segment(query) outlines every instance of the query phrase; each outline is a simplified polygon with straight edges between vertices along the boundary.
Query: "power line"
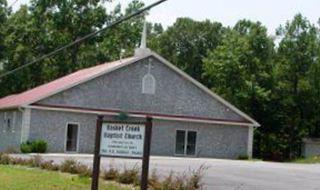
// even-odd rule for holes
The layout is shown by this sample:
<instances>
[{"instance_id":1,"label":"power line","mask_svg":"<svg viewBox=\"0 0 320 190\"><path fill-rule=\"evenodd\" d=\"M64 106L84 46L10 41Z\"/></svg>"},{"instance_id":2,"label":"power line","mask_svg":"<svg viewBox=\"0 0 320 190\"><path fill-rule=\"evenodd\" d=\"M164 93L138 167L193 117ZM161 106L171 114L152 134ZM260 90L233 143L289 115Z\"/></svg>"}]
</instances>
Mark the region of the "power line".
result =
<instances>
[{"instance_id":1,"label":"power line","mask_svg":"<svg viewBox=\"0 0 320 190\"><path fill-rule=\"evenodd\" d=\"M106 30L134 17L158 5L168 0L160 0L156 2L139 10L120 19L116 21L101 29L84 36L68 44L56 49L53 51L49 53L39 57L30 62L23 65L7 72L0 75L0 79L23 69L42 60L52 56L62 51L63 50L68 48L79 43L96 35Z\"/></svg>"}]
</instances>

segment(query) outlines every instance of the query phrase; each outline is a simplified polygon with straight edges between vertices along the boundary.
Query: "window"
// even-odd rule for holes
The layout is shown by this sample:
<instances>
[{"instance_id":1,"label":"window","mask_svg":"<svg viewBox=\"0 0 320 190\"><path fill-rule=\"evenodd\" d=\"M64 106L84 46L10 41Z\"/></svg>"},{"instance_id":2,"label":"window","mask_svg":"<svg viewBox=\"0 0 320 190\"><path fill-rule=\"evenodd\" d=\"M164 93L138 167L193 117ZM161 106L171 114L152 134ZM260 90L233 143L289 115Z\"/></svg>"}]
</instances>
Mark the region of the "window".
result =
<instances>
[{"instance_id":1,"label":"window","mask_svg":"<svg viewBox=\"0 0 320 190\"><path fill-rule=\"evenodd\" d=\"M184 154L185 150L185 131L179 130L177 130L176 135L176 154Z\"/></svg>"},{"instance_id":2,"label":"window","mask_svg":"<svg viewBox=\"0 0 320 190\"><path fill-rule=\"evenodd\" d=\"M145 94L155 94L155 78L149 73L145 75L142 80L142 93Z\"/></svg>"},{"instance_id":3,"label":"window","mask_svg":"<svg viewBox=\"0 0 320 190\"><path fill-rule=\"evenodd\" d=\"M79 125L74 123L69 123L67 124L66 139L66 151L69 152L76 152L78 149L78 143Z\"/></svg>"},{"instance_id":4,"label":"window","mask_svg":"<svg viewBox=\"0 0 320 190\"><path fill-rule=\"evenodd\" d=\"M175 153L179 155L187 155L191 156L196 154L196 148L197 132L195 131L181 130L177 130L176 133L176 146Z\"/></svg>"}]
</instances>

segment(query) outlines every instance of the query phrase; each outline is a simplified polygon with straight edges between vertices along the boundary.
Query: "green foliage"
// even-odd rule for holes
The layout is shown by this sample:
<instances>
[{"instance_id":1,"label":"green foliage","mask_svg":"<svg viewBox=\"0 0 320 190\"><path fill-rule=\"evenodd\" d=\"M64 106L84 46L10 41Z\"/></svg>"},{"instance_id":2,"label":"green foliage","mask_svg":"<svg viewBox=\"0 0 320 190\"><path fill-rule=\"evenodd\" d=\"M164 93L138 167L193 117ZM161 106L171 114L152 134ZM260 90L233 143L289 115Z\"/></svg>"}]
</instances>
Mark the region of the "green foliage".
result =
<instances>
[{"instance_id":1,"label":"green foliage","mask_svg":"<svg viewBox=\"0 0 320 190\"><path fill-rule=\"evenodd\" d=\"M0 153L0 164L5 165L6 165L10 164L10 160L11 160L9 155L8 154Z\"/></svg>"},{"instance_id":2,"label":"green foliage","mask_svg":"<svg viewBox=\"0 0 320 190\"><path fill-rule=\"evenodd\" d=\"M40 164L40 168L43 169L51 171L57 171L59 170L59 166L52 161L44 161Z\"/></svg>"},{"instance_id":3,"label":"green foliage","mask_svg":"<svg viewBox=\"0 0 320 190\"><path fill-rule=\"evenodd\" d=\"M266 28L259 22L253 22L249 20L240 20L232 27L225 27L220 23L207 20L203 21L196 21L189 18L178 18L174 24L165 30L157 23L148 23L148 46L190 75L257 120L263 126L255 130L254 147L254 156L270 160L286 160L300 156L301 139L305 137L320 137L320 70L320 40L319 27L312 24L299 13L291 20L277 30L277 42L269 35ZM133 0L127 7L123 7L119 4L112 10L106 10L104 4L110 3L100 0L62 1L49 1L31 0L30 4L22 6L15 12L11 12L5 0L0 0L0 73L6 72L22 65L101 28L125 15L129 14L145 5L141 0ZM132 55L135 48L139 45L143 22L145 15L140 15L92 38L39 63L0 80L0 97L10 94L18 93L78 70L104 62L119 59L120 55L124 57ZM46 146L44 142L38 142L33 145L26 143L21 144L21 152L45 152Z\"/></svg>"},{"instance_id":4,"label":"green foliage","mask_svg":"<svg viewBox=\"0 0 320 190\"><path fill-rule=\"evenodd\" d=\"M236 158L239 160L249 160L249 159L248 155L240 155Z\"/></svg>"},{"instance_id":5,"label":"green foliage","mask_svg":"<svg viewBox=\"0 0 320 190\"><path fill-rule=\"evenodd\" d=\"M118 177L117 180L119 183L128 184L133 184L138 185L140 180L139 179L139 172L138 168L134 168L130 169L125 168L122 172L120 172Z\"/></svg>"},{"instance_id":6,"label":"green foliage","mask_svg":"<svg viewBox=\"0 0 320 190\"><path fill-rule=\"evenodd\" d=\"M34 141L31 142L29 141L23 143L20 145L20 149L22 153L45 153L47 149L47 142L43 140L38 140Z\"/></svg>"},{"instance_id":7,"label":"green foliage","mask_svg":"<svg viewBox=\"0 0 320 190\"><path fill-rule=\"evenodd\" d=\"M31 143L27 141L28 142L21 143L20 147L20 151L23 153L31 153L32 152L32 148Z\"/></svg>"},{"instance_id":8,"label":"green foliage","mask_svg":"<svg viewBox=\"0 0 320 190\"><path fill-rule=\"evenodd\" d=\"M62 173L63 172L74 174L78 174L80 176L85 177L89 177L93 174L92 173L91 169L87 166L83 164L72 159L67 159L63 161L59 167L59 169Z\"/></svg>"},{"instance_id":9,"label":"green foliage","mask_svg":"<svg viewBox=\"0 0 320 190\"><path fill-rule=\"evenodd\" d=\"M312 156L314 157L303 158L299 158L292 161L293 163L297 163L310 164L319 164L320 162L320 156Z\"/></svg>"},{"instance_id":10,"label":"green foliage","mask_svg":"<svg viewBox=\"0 0 320 190\"><path fill-rule=\"evenodd\" d=\"M45 153L47 149L47 142L43 140L35 140L37 141L33 141L31 144L33 154L34 153Z\"/></svg>"},{"instance_id":11,"label":"green foliage","mask_svg":"<svg viewBox=\"0 0 320 190\"><path fill-rule=\"evenodd\" d=\"M64 1L46 1L32 0L29 5L25 5L10 15L5 2L0 1L0 22L0 41L0 63L3 64L4 70L0 72L5 72L18 67L58 48L82 37L101 28L127 14L131 13L144 5L141 1L133 0L123 12L119 4L114 10L106 10L104 3L110 3L102 0ZM126 50L124 56L130 55L139 42L144 15L142 15L133 19L85 41L68 49L57 55L42 61L32 66L5 78L0 81L0 97L13 93L17 93L42 84L80 69L95 65L104 62L119 59L122 48Z\"/></svg>"},{"instance_id":12,"label":"green foliage","mask_svg":"<svg viewBox=\"0 0 320 190\"><path fill-rule=\"evenodd\" d=\"M317 116L319 113L319 98L315 96L319 90L318 82L314 82L320 79L319 75L315 76L315 73L319 74L317 69L319 66L319 30L300 14L297 14L291 22L287 22L285 26L279 28L277 32L282 39L279 44L276 60L278 63L275 68L275 77L277 82L276 87L276 91L279 101L279 106L278 113L283 123L279 127L285 143L282 151L285 157L290 159L298 157L300 155L301 143L301 139L306 136L315 136L319 127L319 119Z\"/></svg>"},{"instance_id":13,"label":"green foliage","mask_svg":"<svg viewBox=\"0 0 320 190\"><path fill-rule=\"evenodd\" d=\"M46 189L55 190L59 189L60 190L64 189L65 190L86 190L90 189L91 183L90 178L86 177L81 177L68 174L62 174L58 172L48 171L38 169L34 169L30 170L30 168L24 167L8 166L0 165L0 172L1 190L13 190L11 189L20 190L42 190ZM105 183L99 183L99 190L129 190L133 188L129 186L125 187L122 185L111 183L103 182Z\"/></svg>"},{"instance_id":14,"label":"green foliage","mask_svg":"<svg viewBox=\"0 0 320 190\"><path fill-rule=\"evenodd\" d=\"M119 176L119 172L114 166L110 165L108 170L104 170L103 173L103 179L108 180L116 180Z\"/></svg>"},{"instance_id":15,"label":"green foliage","mask_svg":"<svg viewBox=\"0 0 320 190\"><path fill-rule=\"evenodd\" d=\"M65 160L61 163L60 168L59 168L61 172L67 172L73 174L74 174L78 171L77 170L76 168L78 163L75 160L71 159L67 159Z\"/></svg>"},{"instance_id":16,"label":"green foliage","mask_svg":"<svg viewBox=\"0 0 320 190\"><path fill-rule=\"evenodd\" d=\"M92 173L91 168L83 164L72 159L68 159L63 161L60 165L56 164L52 161L47 161L43 160L41 156L35 156L26 159L18 157L10 156L8 154L0 153L0 165L19 165L32 167L36 167L47 170L52 171L59 171L67 173L76 174L80 177L91 177ZM152 190L193 190L202 189L203 186L202 181L205 171L209 168L203 165L197 169L188 171L188 176L185 174L180 174L174 177L173 173L167 176L161 181L158 176L155 170L153 171L151 176L149 179L149 188ZM102 179L116 181L123 184L138 186L140 182L139 173L139 169L136 167L129 169L126 168L121 172L117 169L111 165L108 170L105 170L102 175Z\"/></svg>"}]
</instances>

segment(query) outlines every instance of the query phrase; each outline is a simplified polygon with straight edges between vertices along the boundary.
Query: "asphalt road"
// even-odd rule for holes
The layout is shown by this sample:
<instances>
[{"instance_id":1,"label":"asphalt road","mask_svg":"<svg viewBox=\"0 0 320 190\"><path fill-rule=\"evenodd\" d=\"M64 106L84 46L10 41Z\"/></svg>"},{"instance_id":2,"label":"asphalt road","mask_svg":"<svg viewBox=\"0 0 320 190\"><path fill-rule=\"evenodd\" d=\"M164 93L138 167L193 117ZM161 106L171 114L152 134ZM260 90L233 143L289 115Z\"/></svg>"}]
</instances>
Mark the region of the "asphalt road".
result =
<instances>
[{"instance_id":1,"label":"asphalt road","mask_svg":"<svg viewBox=\"0 0 320 190\"><path fill-rule=\"evenodd\" d=\"M232 160L210 159L188 158L156 157L151 157L150 164L150 169L155 170L161 175L167 175L171 172L178 173L188 173L188 171L198 169L201 165L205 165L207 168L203 179L204 189L213 190L297 190L320 190L320 164L302 164L280 163L256 161L242 161ZM121 168L130 168L141 165L141 160L101 158L101 169L110 167L110 162L114 167ZM47 160L52 160L58 163L70 157L75 159L83 163L92 166L92 155L75 155L53 154L46 154L41 156ZM26 155L16 155L20 157L29 157Z\"/></svg>"}]
</instances>

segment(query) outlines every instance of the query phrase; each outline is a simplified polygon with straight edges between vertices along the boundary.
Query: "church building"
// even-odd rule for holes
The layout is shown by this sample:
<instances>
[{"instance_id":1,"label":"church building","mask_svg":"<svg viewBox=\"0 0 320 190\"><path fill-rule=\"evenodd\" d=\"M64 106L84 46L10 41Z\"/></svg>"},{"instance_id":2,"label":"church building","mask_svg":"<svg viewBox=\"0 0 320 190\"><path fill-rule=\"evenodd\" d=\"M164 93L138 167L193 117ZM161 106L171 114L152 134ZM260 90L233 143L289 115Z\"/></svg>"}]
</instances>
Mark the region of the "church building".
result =
<instances>
[{"instance_id":1,"label":"church building","mask_svg":"<svg viewBox=\"0 0 320 190\"><path fill-rule=\"evenodd\" d=\"M240 156L252 156L253 132L254 128L260 126L257 122L222 98L157 54L146 47L146 34L144 31L140 48L136 48L134 56L84 69L78 71L48 83L18 94L14 94L0 99L0 152L9 149L19 150L22 142L42 139L48 143L48 153L93 153L97 115L103 115L111 119L122 113L126 113L130 119L144 120L147 116L153 117L153 127L151 145L151 154L161 156L201 157L222 158L236 158Z\"/></svg>"}]
</instances>

